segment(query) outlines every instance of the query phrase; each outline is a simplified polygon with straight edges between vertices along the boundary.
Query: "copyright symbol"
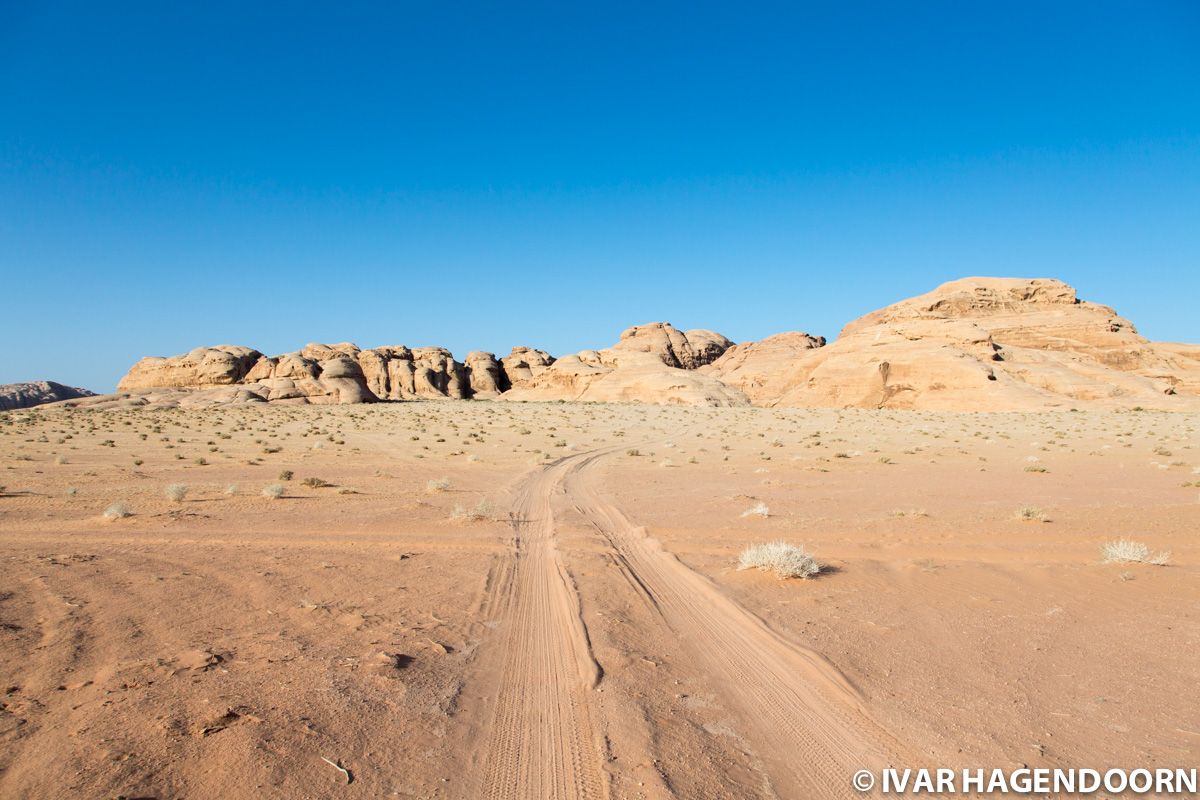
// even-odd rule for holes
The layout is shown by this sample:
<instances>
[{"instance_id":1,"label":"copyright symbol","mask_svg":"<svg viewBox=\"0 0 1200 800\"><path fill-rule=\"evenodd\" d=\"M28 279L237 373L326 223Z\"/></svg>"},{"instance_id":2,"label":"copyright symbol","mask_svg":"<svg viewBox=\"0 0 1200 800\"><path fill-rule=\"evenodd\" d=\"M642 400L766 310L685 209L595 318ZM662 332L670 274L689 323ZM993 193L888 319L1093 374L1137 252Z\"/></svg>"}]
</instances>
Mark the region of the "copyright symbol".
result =
<instances>
[{"instance_id":1,"label":"copyright symbol","mask_svg":"<svg viewBox=\"0 0 1200 800\"><path fill-rule=\"evenodd\" d=\"M856 772L852 779L852 784L857 791L864 792L870 791L874 786L875 782L875 778L873 774L870 770L863 769Z\"/></svg>"}]
</instances>

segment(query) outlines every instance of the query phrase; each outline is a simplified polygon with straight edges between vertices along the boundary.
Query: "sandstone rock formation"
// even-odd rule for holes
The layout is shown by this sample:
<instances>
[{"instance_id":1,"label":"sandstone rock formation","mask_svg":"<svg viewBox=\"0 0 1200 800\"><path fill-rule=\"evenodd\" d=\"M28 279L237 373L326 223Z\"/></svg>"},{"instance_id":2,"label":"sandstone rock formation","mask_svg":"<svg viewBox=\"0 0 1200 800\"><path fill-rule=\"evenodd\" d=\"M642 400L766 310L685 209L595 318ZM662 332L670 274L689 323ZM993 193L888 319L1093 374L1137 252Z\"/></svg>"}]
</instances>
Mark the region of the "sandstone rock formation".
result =
<instances>
[{"instance_id":1,"label":"sandstone rock formation","mask_svg":"<svg viewBox=\"0 0 1200 800\"><path fill-rule=\"evenodd\" d=\"M85 389L67 386L53 381L35 381L0 385L0 411L16 410L64 400L95 396L95 393Z\"/></svg>"},{"instance_id":2,"label":"sandstone rock formation","mask_svg":"<svg viewBox=\"0 0 1200 800\"><path fill-rule=\"evenodd\" d=\"M731 346L715 361L700 368L701 372L741 391L756 405L764 405L779 398L787 387L780 384L781 379L786 376L798 360L826 344L825 338L800 332L785 332L759 340Z\"/></svg>"},{"instance_id":3,"label":"sandstone rock formation","mask_svg":"<svg viewBox=\"0 0 1200 800\"><path fill-rule=\"evenodd\" d=\"M1086 405L1200 409L1200 346L1149 342L1111 308L1079 300L1073 287L1051 279L965 278L879 310L846 325L835 342L796 331L738 345L709 330L680 331L666 322L627 328L610 348L583 351L556 359L544 351L518 346L500 360L490 353L473 351L460 363L446 348L391 346L363 350L352 344L310 344L293 353L270 357L250 348L222 345L167 358L142 358L121 381L119 396L77 401L82 404L198 405L249 402L298 403L349 403L419 399L561 400L702 405L746 405L981 410L1068 408Z\"/></svg>"},{"instance_id":4,"label":"sandstone rock formation","mask_svg":"<svg viewBox=\"0 0 1200 800\"><path fill-rule=\"evenodd\" d=\"M554 363L555 359L546 352L521 346L512 347L510 355L500 359L505 382L504 390L523 386L545 369Z\"/></svg>"},{"instance_id":5,"label":"sandstone rock formation","mask_svg":"<svg viewBox=\"0 0 1200 800\"><path fill-rule=\"evenodd\" d=\"M471 352L465 365L456 361L450 351L439 347L410 348L400 345L363 350L351 343L327 344L310 343L298 351L278 356L266 356L250 348L222 345L168 358L144 358L119 383L118 392L136 392L163 388L210 389L225 386L238 386L236 392L206 392L204 397L189 398L188 403L255 401L325 404L348 404L389 400L488 397L497 395L504 380L500 364L491 353Z\"/></svg>"},{"instance_id":6,"label":"sandstone rock formation","mask_svg":"<svg viewBox=\"0 0 1200 800\"><path fill-rule=\"evenodd\" d=\"M1034 279L967 278L942 285L930 293L883 308L848 324L834 343L801 356L769 381L770 393L758 393L755 401L766 405L840 407L844 406L958 410L1017 410L1039 408L1068 408L1086 404L1182 408L1186 403L1173 397L1197 393L1196 347L1150 343L1110 307L1078 300L1075 289L1057 280Z\"/></svg>"},{"instance_id":7,"label":"sandstone rock formation","mask_svg":"<svg viewBox=\"0 0 1200 800\"><path fill-rule=\"evenodd\" d=\"M146 357L137 362L118 384L118 390L187 386L194 387L229 385L240 382L263 354L249 348L229 345L197 348L188 353L170 358Z\"/></svg>"},{"instance_id":8,"label":"sandstone rock formation","mask_svg":"<svg viewBox=\"0 0 1200 800\"><path fill-rule=\"evenodd\" d=\"M718 358L733 343L719 334L704 330L681 332L668 323L652 323L627 329L613 347L598 351L589 350L563 357L521 385L502 395L503 400L562 400L719 406L748 405L749 401L742 392L698 371L700 367Z\"/></svg>"}]
</instances>

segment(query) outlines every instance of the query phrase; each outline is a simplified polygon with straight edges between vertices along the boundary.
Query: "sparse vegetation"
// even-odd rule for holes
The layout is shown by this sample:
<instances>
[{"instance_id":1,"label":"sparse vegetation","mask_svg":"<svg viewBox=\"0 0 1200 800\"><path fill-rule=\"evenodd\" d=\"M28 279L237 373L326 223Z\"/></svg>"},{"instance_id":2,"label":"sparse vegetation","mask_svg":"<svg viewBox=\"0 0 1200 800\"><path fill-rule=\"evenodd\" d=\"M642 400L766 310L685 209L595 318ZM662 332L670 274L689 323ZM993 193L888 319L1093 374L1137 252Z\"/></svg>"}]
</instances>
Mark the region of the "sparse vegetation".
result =
<instances>
[{"instance_id":1,"label":"sparse vegetation","mask_svg":"<svg viewBox=\"0 0 1200 800\"><path fill-rule=\"evenodd\" d=\"M283 497L285 491L283 485L278 483L269 485L262 490L262 496L271 499L278 499Z\"/></svg>"},{"instance_id":2,"label":"sparse vegetation","mask_svg":"<svg viewBox=\"0 0 1200 800\"><path fill-rule=\"evenodd\" d=\"M1016 513L1016 518L1023 521L1044 522L1048 522L1049 519L1045 512L1039 508L1032 506L1021 506Z\"/></svg>"},{"instance_id":3,"label":"sparse vegetation","mask_svg":"<svg viewBox=\"0 0 1200 800\"><path fill-rule=\"evenodd\" d=\"M111 505L103 512L103 516L107 519L111 520L122 519L131 516L131 512L125 504L121 502L116 502Z\"/></svg>"},{"instance_id":4,"label":"sparse vegetation","mask_svg":"<svg viewBox=\"0 0 1200 800\"><path fill-rule=\"evenodd\" d=\"M426 485L426 491L429 493L437 493L449 490L451 486L451 482L447 476L442 478L429 480Z\"/></svg>"},{"instance_id":5,"label":"sparse vegetation","mask_svg":"<svg viewBox=\"0 0 1200 800\"><path fill-rule=\"evenodd\" d=\"M769 508L766 504L760 501L751 508L745 511L741 515L743 518L755 516L763 518L766 518L770 516Z\"/></svg>"},{"instance_id":6,"label":"sparse vegetation","mask_svg":"<svg viewBox=\"0 0 1200 800\"><path fill-rule=\"evenodd\" d=\"M302 481L302 485L309 488L323 488L331 486L332 484L318 477L307 477Z\"/></svg>"},{"instance_id":7,"label":"sparse vegetation","mask_svg":"<svg viewBox=\"0 0 1200 800\"><path fill-rule=\"evenodd\" d=\"M495 515L495 510L491 503L486 498L481 500L472 508L468 509L457 503L452 510L450 516L452 520L459 521L476 522L491 518Z\"/></svg>"},{"instance_id":8,"label":"sparse vegetation","mask_svg":"<svg viewBox=\"0 0 1200 800\"><path fill-rule=\"evenodd\" d=\"M1109 541L1102 546L1102 553L1105 563L1139 563L1158 566L1169 565L1171 554L1168 550L1152 554L1148 547L1144 543L1122 538L1117 540Z\"/></svg>"},{"instance_id":9,"label":"sparse vegetation","mask_svg":"<svg viewBox=\"0 0 1200 800\"><path fill-rule=\"evenodd\" d=\"M820 573L821 567L814 557L801 546L782 541L748 546L739 556L738 569L743 570L752 568L764 571L771 571L781 578L808 578Z\"/></svg>"},{"instance_id":10,"label":"sparse vegetation","mask_svg":"<svg viewBox=\"0 0 1200 800\"><path fill-rule=\"evenodd\" d=\"M169 484L165 490L165 494L168 499L174 502L182 502L186 496L189 490L188 486L184 484Z\"/></svg>"}]
</instances>

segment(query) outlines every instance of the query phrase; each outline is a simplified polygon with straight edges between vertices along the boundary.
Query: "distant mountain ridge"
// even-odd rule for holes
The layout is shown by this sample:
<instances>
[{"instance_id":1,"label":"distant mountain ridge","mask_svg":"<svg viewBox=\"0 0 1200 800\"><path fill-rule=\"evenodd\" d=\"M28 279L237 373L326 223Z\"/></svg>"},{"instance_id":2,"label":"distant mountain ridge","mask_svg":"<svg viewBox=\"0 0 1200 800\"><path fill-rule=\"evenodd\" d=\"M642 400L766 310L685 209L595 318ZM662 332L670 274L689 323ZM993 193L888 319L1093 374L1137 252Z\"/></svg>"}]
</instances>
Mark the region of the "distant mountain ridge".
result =
<instances>
[{"instance_id":1,"label":"distant mountain ridge","mask_svg":"<svg viewBox=\"0 0 1200 800\"><path fill-rule=\"evenodd\" d=\"M503 358L475 350L460 363L446 348L392 346L363 350L352 344L311 344L291 353L270 357L248 347L221 345L167 358L143 358L120 382L117 394L82 402L91 405L203 405L254 402L301 404L353 403L417 399L469 399L624 402L718 406L841 407L1003 411L1088 405L1185 409L1200 408L1200 345L1150 342L1111 307L1080 300L1075 289L1056 279L971 277L949 282L926 294L890 305L847 324L835 342L793 331L738 345L708 329L682 331L663 321L631 327L610 347L555 358L545 351L519 346Z\"/></svg>"},{"instance_id":2,"label":"distant mountain ridge","mask_svg":"<svg viewBox=\"0 0 1200 800\"><path fill-rule=\"evenodd\" d=\"M53 381L35 381L0 385L0 411L14 410L32 407L62 400L76 399L96 396L95 392L80 388L67 386Z\"/></svg>"}]
</instances>

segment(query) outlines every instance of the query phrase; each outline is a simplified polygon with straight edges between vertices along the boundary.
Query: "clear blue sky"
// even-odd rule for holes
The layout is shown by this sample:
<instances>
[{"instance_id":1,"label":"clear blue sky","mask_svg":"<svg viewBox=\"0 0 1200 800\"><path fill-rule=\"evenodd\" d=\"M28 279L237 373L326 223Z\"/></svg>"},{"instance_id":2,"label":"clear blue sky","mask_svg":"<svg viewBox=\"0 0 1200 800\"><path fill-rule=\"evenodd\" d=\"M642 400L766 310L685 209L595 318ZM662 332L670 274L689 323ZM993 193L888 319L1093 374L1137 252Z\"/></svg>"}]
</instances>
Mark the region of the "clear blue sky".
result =
<instances>
[{"instance_id":1,"label":"clear blue sky","mask_svg":"<svg viewBox=\"0 0 1200 800\"><path fill-rule=\"evenodd\" d=\"M139 356L176 354L199 344L239 343L277 354L316 341L449 346L457 354L529 344L561 353L610 344L624 326L654 320L716 329L739 341L795 328L832 337L851 318L954 278L973 274L1060 277L1090 299L1113 305L1152 338L1200 342L1200 5L1180 3L493 3L272 3L30 3L0 0L0 307L4 324L0 382L46 378L107 391Z\"/></svg>"}]
</instances>

